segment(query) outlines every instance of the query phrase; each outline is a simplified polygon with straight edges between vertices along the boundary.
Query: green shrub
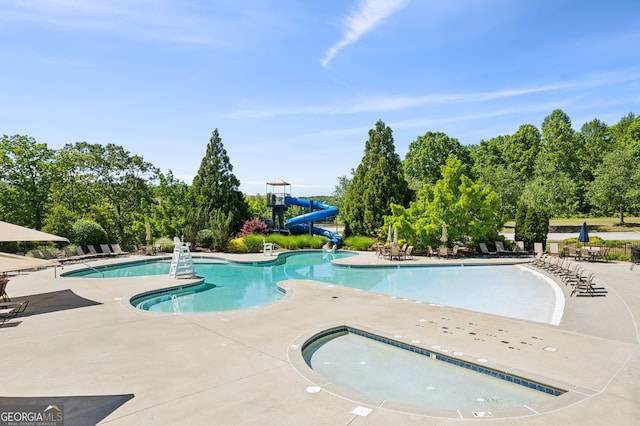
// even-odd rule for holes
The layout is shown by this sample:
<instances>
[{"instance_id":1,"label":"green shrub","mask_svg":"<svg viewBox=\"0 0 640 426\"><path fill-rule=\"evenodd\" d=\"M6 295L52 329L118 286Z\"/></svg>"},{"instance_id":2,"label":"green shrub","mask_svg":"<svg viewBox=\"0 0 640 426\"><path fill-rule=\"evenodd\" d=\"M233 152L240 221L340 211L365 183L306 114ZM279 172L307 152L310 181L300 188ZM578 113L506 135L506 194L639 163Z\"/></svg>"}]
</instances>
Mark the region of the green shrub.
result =
<instances>
[{"instance_id":1,"label":"green shrub","mask_svg":"<svg viewBox=\"0 0 640 426\"><path fill-rule=\"evenodd\" d=\"M258 253L262 251L263 247L263 241L265 240L265 236L260 234L246 234L243 238L246 252L253 253Z\"/></svg>"},{"instance_id":2,"label":"green shrub","mask_svg":"<svg viewBox=\"0 0 640 426\"><path fill-rule=\"evenodd\" d=\"M206 248L210 248L212 244L214 235L212 230L208 229L202 229L197 233L196 240L196 246Z\"/></svg>"},{"instance_id":3,"label":"green shrub","mask_svg":"<svg viewBox=\"0 0 640 426\"><path fill-rule=\"evenodd\" d=\"M84 219L80 219L73 224L70 241L76 244L83 246L107 243L108 239L107 234L103 227L94 221Z\"/></svg>"},{"instance_id":4,"label":"green shrub","mask_svg":"<svg viewBox=\"0 0 640 426\"><path fill-rule=\"evenodd\" d=\"M235 238L230 240L227 247L227 251L231 253L246 253L248 250L245 244L246 243L245 239L247 236L243 237L245 238Z\"/></svg>"},{"instance_id":5,"label":"green shrub","mask_svg":"<svg viewBox=\"0 0 640 426\"><path fill-rule=\"evenodd\" d=\"M374 243L374 239L366 236L353 236L345 238L343 248L351 250L364 251L369 250Z\"/></svg>"},{"instance_id":6,"label":"green shrub","mask_svg":"<svg viewBox=\"0 0 640 426\"><path fill-rule=\"evenodd\" d=\"M317 235L311 236L305 234L291 235L272 234L265 238L267 242L272 242L283 248L291 250L304 249L319 249L327 242L326 238ZM260 240L260 244L262 244L262 240Z\"/></svg>"},{"instance_id":7,"label":"green shrub","mask_svg":"<svg viewBox=\"0 0 640 426\"><path fill-rule=\"evenodd\" d=\"M167 237L162 237L155 240L154 243L160 245L160 251L164 253L169 253L173 252L175 246L173 241L174 240Z\"/></svg>"},{"instance_id":8,"label":"green shrub","mask_svg":"<svg viewBox=\"0 0 640 426\"><path fill-rule=\"evenodd\" d=\"M606 258L608 260L628 261L632 260L631 259L630 255L626 255L622 253L614 252L608 252Z\"/></svg>"}]
</instances>

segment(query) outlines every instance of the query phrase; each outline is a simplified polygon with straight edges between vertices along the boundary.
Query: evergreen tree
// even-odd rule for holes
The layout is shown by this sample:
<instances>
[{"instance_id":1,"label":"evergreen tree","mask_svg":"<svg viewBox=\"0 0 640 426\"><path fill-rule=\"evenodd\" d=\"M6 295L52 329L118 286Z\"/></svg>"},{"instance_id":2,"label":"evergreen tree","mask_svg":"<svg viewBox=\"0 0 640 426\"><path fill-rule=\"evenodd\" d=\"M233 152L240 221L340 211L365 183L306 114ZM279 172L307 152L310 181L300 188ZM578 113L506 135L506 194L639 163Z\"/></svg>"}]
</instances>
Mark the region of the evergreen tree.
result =
<instances>
[{"instance_id":1,"label":"evergreen tree","mask_svg":"<svg viewBox=\"0 0 640 426\"><path fill-rule=\"evenodd\" d=\"M523 234L524 226L528 208L526 204L520 203L517 208L515 219L514 240L519 241L524 241Z\"/></svg>"},{"instance_id":2,"label":"evergreen tree","mask_svg":"<svg viewBox=\"0 0 640 426\"><path fill-rule=\"evenodd\" d=\"M412 198L412 193L404 177L401 160L395 150L392 130L379 120L376 124L376 128L369 131L369 139L366 143L364 157L354 173L344 204L345 236L356 235L381 236L384 223L384 216L390 214L390 203L407 206Z\"/></svg>"},{"instance_id":3,"label":"evergreen tree","mask_svg":"<svg viewBox=\"0 0 640 426\"><path fill-rule=\"evenodd\" d=\"M188 214L189 218L188 240L193 240L199 230L208 228L215 225L214 217L232 218L229 224L231 231L237 231L241 228L243 221L250 217L249 209L239 188L240 182L232 172L233 168L217 129L214 129L204 157L201 162L199 170L190 189L191 210Z\"/></svg>"}]
</instances>

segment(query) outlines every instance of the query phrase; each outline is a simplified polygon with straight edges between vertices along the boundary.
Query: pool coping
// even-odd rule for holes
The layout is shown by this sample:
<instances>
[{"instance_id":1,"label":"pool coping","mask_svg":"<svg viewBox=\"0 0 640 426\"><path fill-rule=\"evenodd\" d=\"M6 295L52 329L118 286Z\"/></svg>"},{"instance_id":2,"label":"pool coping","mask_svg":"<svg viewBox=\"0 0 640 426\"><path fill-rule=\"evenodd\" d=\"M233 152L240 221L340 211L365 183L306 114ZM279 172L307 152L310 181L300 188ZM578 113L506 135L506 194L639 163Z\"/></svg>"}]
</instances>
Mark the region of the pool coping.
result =
<instances>
[{"instance_id":1,"label":"pool coping","mask_svg":"<svg viewBox=\"0 0 640 426\"><path fill-rule=\"evenodd\" d=\"M512 419L548 413L578 403L592 395L593 391L584 389L577 385L564 382L484 359L479 359L467 354L452 352L437 345L427 342L405 341L402 336L392 335L384 331L371 329L365 325L345 324L329 324L307 332L297 337L290 345L287 353L289 361L299 374L306 379L314 392L321 390L340 398L396 412L431 417L441 417L455 419L487 418L502 419ZM515 376L527 381L534 382L546 387L561 391L562 395L556 395L553 400L521 406L485 410L424 408L385 400L364 395L356 391L331 383L329 379L314 371L306 362L303 355L304 349L315 339L342 331L358 334L405 350L435 354L437 358L444 362L443 358L475 366L479 369L490 370L500 375Z\"/></svg>"}]
</instances>

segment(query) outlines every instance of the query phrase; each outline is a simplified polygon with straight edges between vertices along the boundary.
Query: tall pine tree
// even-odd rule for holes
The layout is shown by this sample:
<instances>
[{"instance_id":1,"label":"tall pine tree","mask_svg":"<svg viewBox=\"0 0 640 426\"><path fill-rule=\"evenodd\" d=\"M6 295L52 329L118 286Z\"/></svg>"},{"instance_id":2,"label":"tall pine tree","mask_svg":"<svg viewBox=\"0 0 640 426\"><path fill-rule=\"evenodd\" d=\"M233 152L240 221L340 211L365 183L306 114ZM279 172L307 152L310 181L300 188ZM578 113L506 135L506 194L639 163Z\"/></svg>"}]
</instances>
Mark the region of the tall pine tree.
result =
<instances>
[{"instance_id":1,"label":"tall pine tree","mask_svg":"<svg viewBox=\"0 0 640 426\"><path fill-rule=\"evenodd\" d=\"M345 199L343 208L346 236L353 235L381 236L383 232L384 216L391 213L390 203L407 207L412 199L413 195L404 177L401 159L395 151L392 130L379 120L376 124L376 128L369 131L369 139L366 144L364 156L360 164L355 171Z\"/></svg>"},{"instance_id":2,"label":"tall pine tree","mask_svg":"<svg viewBox=\"0 0 640 426\"><path fill-rule=\"evenodd\" d=\"M217 127L213 132L204 157L201 162L199 170L190 189L191 210L188 214L189 222L189 239L193 241L198 231L212 227L216 227L212 221L221 214L227 217L232 214L230 225L230 233L236 232L241 228L243 221L249 218L249 209L239 188L240 182L232 172L233 168L218 132Z\"/></svg>"}]
</instances>

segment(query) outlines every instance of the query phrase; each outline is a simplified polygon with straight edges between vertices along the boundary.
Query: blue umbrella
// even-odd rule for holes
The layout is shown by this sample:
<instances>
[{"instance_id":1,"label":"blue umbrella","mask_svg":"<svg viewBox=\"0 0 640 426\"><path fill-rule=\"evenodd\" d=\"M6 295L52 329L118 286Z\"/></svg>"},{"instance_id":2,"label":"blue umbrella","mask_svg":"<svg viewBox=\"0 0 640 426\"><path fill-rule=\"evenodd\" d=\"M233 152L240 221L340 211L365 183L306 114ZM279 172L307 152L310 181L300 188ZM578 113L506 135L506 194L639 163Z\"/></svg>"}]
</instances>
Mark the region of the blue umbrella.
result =
<instances>
[{"instance_id":1,"label":"blue umbrella","mask_svg":"<svg viewBox=\"0 0 640 426\"><path fill-rule=\"evenodd\" d=\"M579 241L584 243L589 242L588 227L586 221L582 224L580 231L578 239Z\"/></svg>"}]
</instances>

